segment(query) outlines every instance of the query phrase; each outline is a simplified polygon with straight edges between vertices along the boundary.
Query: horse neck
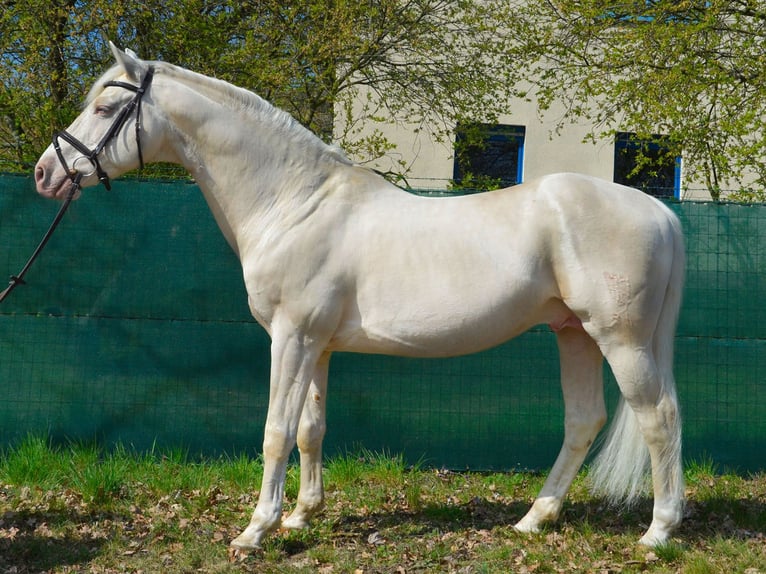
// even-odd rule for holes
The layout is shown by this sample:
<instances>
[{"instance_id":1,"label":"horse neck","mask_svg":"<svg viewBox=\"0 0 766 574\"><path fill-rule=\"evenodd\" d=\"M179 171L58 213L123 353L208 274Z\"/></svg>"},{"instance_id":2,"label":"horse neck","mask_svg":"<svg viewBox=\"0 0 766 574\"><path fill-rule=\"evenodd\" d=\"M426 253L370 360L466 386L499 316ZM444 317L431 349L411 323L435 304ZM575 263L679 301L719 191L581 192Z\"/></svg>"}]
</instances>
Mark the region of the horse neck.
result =
<instances>
[{"instance_id":1,"label":"horse neck","mask_svg":"<svg viewBox=\"0 0 766 574\"><path fill-rule=\"evenodd\" d=\"M301 212L310 211L312 203L319 200L316 191L337 168L351 163L285 114L258 97L218 81L189 73L167 91L167 99L161 105L172 127L173 143L177 159L193 176L201 188L217 222L234 250L239 252L244 238L254 228L265 234L276 225L286 225Z\"/></svg>"}]
</instances>

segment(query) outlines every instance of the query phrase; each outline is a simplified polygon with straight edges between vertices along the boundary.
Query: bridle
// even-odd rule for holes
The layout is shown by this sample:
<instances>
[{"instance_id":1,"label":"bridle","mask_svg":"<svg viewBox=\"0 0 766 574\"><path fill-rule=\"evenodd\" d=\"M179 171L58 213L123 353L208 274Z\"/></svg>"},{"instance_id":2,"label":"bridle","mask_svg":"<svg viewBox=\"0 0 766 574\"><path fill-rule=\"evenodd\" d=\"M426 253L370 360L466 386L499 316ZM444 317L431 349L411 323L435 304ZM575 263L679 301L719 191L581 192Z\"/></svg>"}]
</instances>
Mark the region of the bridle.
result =
<instances>
[{"instance_id":1,"label":"bridle","mask_svg":"<svg viewBox=\"0 0 766 574\"><path fill-rule=\"evenodd\" d=\"M153 78L154 68L150 65L139 86L119 81L111 81L103 83L103 87L120 87L135 92L134 97L122 109L98 144L93 149L89 149L86 145L65 130L57 131L53 137L53 146L60 162L74 184L76 176L81 173L76 169L77 163L80 159L87 159L93 166L93 171L87 174L82 174L81 177L86 177L95 172L107 190L111 190L111 183L109 177L100 165L99 156L105 147L120 131L127 122L131 114L136 110L135 132L140 166L142 170L144 166L140 137L141 105L142 99ZM59 139L62 139L84 155L75 159L71 168L68 165L61 150Z\"/></svg>"},{"instance_id":2,"label":"bridle","mask_svg":"<svg viewBox=\"0 0 766 574\"><path fill-rule=\"evenodd\" d=\"M78 139L65 130L61 130L53 135L52 143L60 162L72 183L65 199L48 230L19 275L11 275L8 287L0 293L0 304L17 285L25 283L24 276L48 241L68 208L77 190L81 189L81 179L95 173L107 190L111 189L110 178L100 165L99 156L109 142L116 137L133 112L136 111L135 132L140 169L144 167L140 136L141 123L141 105L143 97L152 81L155 69L150 65L139 86L119 81L111 81L103 83L104 87L119 87L135 92L134 96L122 109L96 147L90 149ZM64 140L83 155L74 160L71 167L67 164L58 139ZM84 173L76 169L78 162L82 159L88 160L94 169L89 173Z\"/></svg>"}]
</instances>

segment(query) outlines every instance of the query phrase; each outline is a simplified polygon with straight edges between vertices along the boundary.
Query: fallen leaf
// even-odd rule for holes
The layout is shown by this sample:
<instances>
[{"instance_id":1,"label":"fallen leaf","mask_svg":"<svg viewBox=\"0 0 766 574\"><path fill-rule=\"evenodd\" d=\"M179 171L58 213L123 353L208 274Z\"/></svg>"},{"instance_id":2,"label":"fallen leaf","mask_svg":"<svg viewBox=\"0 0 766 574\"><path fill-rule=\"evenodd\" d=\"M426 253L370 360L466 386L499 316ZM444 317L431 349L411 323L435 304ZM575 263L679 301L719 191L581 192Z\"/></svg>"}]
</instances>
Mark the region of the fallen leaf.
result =
<instances>
[{"instance_id":1,"label":"fallen leaf","mask_svg":"<svg viewBox=\"0 0 766 574\"><path fill-rule=\"evenodd\" d=\"M367 540L368 544L377 546L385 544L385 541L378 531L376 531L369 535Z\"/></svg>"}]
</instances>

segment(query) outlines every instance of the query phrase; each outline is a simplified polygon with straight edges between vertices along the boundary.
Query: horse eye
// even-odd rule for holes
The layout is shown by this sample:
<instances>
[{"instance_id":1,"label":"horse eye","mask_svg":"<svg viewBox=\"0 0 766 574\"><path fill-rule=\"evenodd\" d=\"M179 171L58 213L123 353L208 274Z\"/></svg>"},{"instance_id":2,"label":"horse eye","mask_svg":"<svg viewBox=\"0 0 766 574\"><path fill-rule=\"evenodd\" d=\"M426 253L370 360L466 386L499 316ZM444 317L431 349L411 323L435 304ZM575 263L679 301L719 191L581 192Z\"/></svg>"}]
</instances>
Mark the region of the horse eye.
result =
<instances>
[{"instance_id":1,"label":"horse eye","mask_svg":"<svg viewBox=\"0 0 766 574\"><path fill-rule=\"evenodd\" d=\"M112 107L105 105L99 105L95 107L95 112L97 115L104 116L109 116L112 112L113 111Z\"/></svg>"}]
</instances>

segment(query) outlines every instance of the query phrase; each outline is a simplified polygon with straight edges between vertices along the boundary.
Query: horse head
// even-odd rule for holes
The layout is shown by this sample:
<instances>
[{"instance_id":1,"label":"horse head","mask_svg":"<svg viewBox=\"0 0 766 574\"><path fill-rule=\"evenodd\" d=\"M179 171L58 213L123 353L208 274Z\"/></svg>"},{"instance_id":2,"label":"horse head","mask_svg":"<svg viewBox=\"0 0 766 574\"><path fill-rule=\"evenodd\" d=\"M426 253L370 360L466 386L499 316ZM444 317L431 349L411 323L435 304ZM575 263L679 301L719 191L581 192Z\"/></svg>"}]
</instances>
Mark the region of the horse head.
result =
<instances>
[{"instance_id":1,"label":"horse head","mask_svg":"<svg viewBox=\"0 0 766 574\"><path fill-rule=\"evenodd\" d=\"M151 91L154 70L152 65L137 58L133 52L121 50L109 43L117 63L97 81L87 97L83 111L67 129L55 134L52 143L41 156L35 167L35 180L38 193L49 198L64 199L71 182L76 180L82 188L102 183L109 189L110 179L142 166L144 162L155 161L162 144L151 134L163 132L155 128L158 120ZM129 129L132 123L136 129Z\"/></svg>"}]
</instances>

